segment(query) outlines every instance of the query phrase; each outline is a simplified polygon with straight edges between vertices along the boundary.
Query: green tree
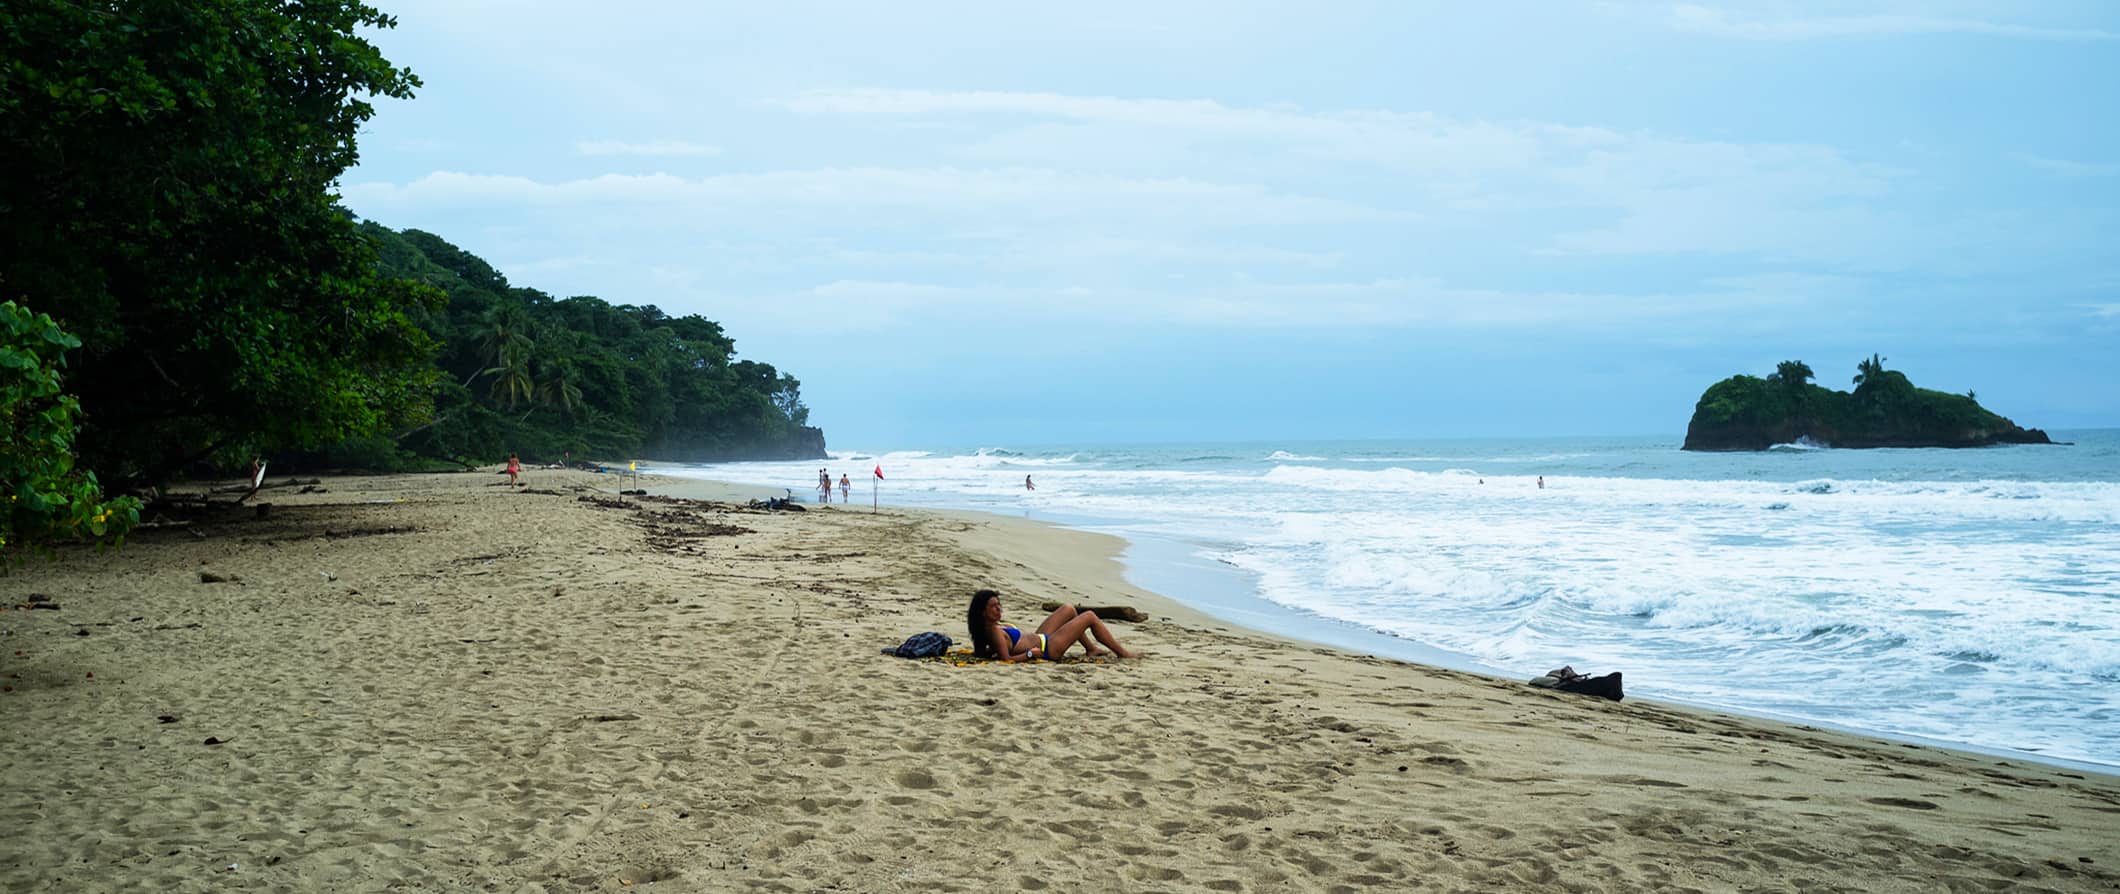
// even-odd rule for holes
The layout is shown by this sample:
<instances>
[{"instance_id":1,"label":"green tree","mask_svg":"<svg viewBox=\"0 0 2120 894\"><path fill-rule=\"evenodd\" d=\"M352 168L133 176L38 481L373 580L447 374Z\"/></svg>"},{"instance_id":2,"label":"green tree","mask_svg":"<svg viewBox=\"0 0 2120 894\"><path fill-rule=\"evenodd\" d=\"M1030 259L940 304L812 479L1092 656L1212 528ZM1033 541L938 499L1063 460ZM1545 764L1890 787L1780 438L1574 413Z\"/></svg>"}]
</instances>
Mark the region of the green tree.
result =
<instances>
[{"instance_id":1,"label":"green tree","mask_svg":"<svg viewBox=\"0 0 2120 894\"><path fill-rule=\"evenodd\" d=\"M1777 381L1792 389L1799 389L1810 381L1815 375L1812 369L1801 361L1790 360L1779 363L1775 372L1769 376L1770 380Z\"/></svg>"},{"instance_id":2,"label":"green tree","mask_svg":"<svg viewBox=\"0 0 2120 894\"><path fill-rule=\"evenodd\" d=\"M115 545L138 519L138 501L129 497L105 499L94 473L76 468L72 452L79 415L78 403L61 389L64 352L79 347L79 340L64 332L49 315L31 312L14 301L0 302L0 424L0 531L0 574L30 550L68 539Z\"/></svg>"},{"instance_id":3,"label":"green tree","mask_svg":"<svg viewBox=\"0 0 2120 894\"><path fill-rule=\"evenodd\" d=\"M488 311L480 340L481 357L488 366L476 375L489 375L493 377L487 393L503 407L512 409L522 402L531 399L535 391L532 369L532 357L537 345L531 331L535 328L521 307L513 304L501 304Z\"/></svg>"},{"instance_id":4,"label":"green tree","mask_svg":"<svg viewBox=\"0 0 2120 894\"><path fill-rule=\"evenodd\" d=\"M1858 372L1851 380L1859 392L1865 384L1875 384L1881 380L1885 369L1883 365L1884 359L1874 353L1872 357L1858 362Z\"/></svg>"},{"instance_id":5,"label":"green tree","mask_svg":"<svg viewBox=\"0 0 2120 894\"><path fill-rule=\"evenodd\" d=\"M339 175L357 160L357 131L374 113L369 97L409 97L419 81L383 58L362 31L394 26L392 18L353 0L12 0L0 6L0 241L0 295L36 295L84 344L69 383L86 414L78 446L83 465L127 478L158 479L200 459L241 450L310 446L413 421L430 406L433 342L418 324L444 297L429 287L379 280L373 249L332 195Z\"/></svg>"}]
</instances>

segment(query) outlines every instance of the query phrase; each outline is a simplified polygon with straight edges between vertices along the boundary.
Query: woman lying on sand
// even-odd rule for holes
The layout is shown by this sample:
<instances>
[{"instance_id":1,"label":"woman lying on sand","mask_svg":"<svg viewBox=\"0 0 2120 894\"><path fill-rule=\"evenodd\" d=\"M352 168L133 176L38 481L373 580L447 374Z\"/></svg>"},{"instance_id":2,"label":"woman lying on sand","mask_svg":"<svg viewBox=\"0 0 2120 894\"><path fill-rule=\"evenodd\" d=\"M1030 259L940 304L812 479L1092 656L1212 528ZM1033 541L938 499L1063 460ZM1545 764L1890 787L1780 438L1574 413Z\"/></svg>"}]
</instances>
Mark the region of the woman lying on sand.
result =
<instances>
[{"instance_id":1,"label":"woman lying on sand","mask_svg":"<svg viewBox=\"0 0 2120 894\"><path fill-rule=\"evenodd\" d=\"M1079 612L1071 605L1063 605L1044 619L1034 632L1025 632L1001 623L1002 609L998 594L994 590L983 589L975 592L968 609L967 622L975 656L1016 662L1036 658L1057 659L1079 641L1090 658L1107 653L1083 634L1087 630L1112 653L1124 658L1136 657L1136 653L1122 646L1095 612Z\"/></svg>"}]
</instances>

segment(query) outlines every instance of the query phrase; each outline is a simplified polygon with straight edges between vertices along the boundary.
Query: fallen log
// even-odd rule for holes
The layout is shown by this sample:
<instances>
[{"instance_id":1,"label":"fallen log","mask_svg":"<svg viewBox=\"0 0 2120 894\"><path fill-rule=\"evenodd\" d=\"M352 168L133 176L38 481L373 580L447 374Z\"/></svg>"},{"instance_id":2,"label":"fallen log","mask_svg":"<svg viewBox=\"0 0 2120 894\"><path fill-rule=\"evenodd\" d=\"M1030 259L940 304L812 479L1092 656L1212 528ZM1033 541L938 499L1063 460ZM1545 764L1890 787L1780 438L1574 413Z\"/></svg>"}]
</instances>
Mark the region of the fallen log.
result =
<instances>
[{"instance_id":1,"label":"fallen log","mask_svg":"<svg viewBox=\"0 0 2120 894\"><path fill-rule=\"evenodd\" d=\"M1100 607L1084 606L1076 606L1078 612L1094 612L1100 619L1123 622L1142 622L1148 620L1148 615L1136 609L1126 606L1104 606ZM1060 608L1063 603L1055 602L1044 602L1040 608L1044 611L1051 612Z\"/></svg>"}]
</instances>

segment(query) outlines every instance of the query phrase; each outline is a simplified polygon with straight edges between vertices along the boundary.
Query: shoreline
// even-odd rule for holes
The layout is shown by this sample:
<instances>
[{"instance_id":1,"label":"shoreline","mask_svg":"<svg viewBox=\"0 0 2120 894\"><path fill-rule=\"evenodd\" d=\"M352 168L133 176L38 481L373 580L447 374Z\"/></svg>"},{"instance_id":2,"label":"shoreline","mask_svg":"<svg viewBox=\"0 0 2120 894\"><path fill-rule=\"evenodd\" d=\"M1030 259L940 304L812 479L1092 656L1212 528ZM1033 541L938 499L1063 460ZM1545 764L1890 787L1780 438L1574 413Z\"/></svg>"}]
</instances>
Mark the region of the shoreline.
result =
<instances>
[{"instance_id":1,"label":"shoreline","mask_svg":"<svg viewBox=\"0 0 2120 894\"><path fill-rule=\"evenodd\" d=\"M1245 602L1265 607L1250 611L1251 616L1268 625L1278 616L1293 619L1305 630L1317 632L1317 636L1282 630L1203 609L1212 618L1301 644L1320 645L1363 655L1476 674L1507 682L1523 682L1518 676L1481 664L1477 659L1381 631L1295 609L1257 595L1255 588L1237 596L1233 608L1243 612ZM1985 756L2034 762L2060 768L2120 777L2120 765L2003 747L1941 739L1901 732L1860 727L1834 721L1651 694L1647 700L1660 704L1768 721L1799 728L1815 727L1855 736ZM1191 553L1185 557L1200 566L1199 573L1249 577L1241 569L1215 567L1214 561ZM1173 551L1189 550L1191 545L1167 539L1160 544ZM1144 542L1112 533L1134 548ZM1144 582L1143 588L1162 593L1162 589ZM1067 523L1052 521L1046 523L1067 528Z\"/></svg>"},{"instance_id":2,"label":"shoreline","mask_svg":"<svg viewBox=\"0 0 2120 894\"><path fill-rule=\"evenodd\" d=\"M1231 626L1301 646L1324 646L1354 654L1485 676L1501 682L1521 683L1524 679L1465 655L1336 619L1315 615L1264 598L1243 570L1219 566L1196 553L1196 545L1178 539L1128 535L1119 519L1107 519L1018 516L995 510L911 505L897 509L977 516L1110 537L1119 542L1113 553L1127 584L1185 609L1195 619ZM1797 728L1811 727L1877 740L2043 764L2057 768L2120 777L2120 765L1852 725L1830 720L1652 695L1648 700L1662 705L1773 722ZM671 476L666 481L702 484L701 493L744 493L756 498L781 495L782 489L686 476ZM1142 581L1128 556L1138 550L1161 553L1141 560L1167 566L1192 566ZM1204 605L1167 593L1166 587L1209 578ZM665 484L662 492L678 495L685 486Z\"/></svg>"},{"instance_id":3,"label":"shoreline","mask_svg":"<svg viewBox=\"0 0 2120 894\"><path fill-rule=\"evenodd\" d=\"M164 890L411 888L576 891L988 889L997 883L1214 891L1434 888L1460 890L2110 890L2120 883L2120 779L1648 702L1606 702L1275 637L1206 617L1125 580L1114 536L991 515L927 510L759 512L734 504L615 498L616 479L531 469L526 490L497 487L491 474L326 478L324 494L271 493L275 510L144 532L117 553L71 553L0 579L6 603L46 592L62 610L1 612L9 723L0 729L1 820L23 831L0 844L0 881L13 890L83 883ZM1039 599L1139 606L1152 619L1113 627L1145 660L953 665L877 654L922 629L960 635L965 598L979 585L1000 588L1014 622L1035 621Z\"/></svg>"}]
</instances>

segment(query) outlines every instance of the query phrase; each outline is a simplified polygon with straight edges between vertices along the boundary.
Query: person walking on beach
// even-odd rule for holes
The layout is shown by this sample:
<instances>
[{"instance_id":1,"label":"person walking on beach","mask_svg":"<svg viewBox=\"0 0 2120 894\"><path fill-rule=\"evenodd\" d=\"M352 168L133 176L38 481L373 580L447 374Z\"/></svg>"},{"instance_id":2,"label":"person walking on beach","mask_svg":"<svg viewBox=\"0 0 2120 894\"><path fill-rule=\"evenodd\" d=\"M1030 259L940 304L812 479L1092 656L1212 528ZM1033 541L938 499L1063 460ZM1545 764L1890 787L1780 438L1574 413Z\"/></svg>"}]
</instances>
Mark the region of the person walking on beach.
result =
<instances>
[{"instance_id":1,"label":"person walking on beach","mask_svg":"<svg viewBox=\"0 0 2120 894\"><path fill-rule=\"evenodd\" d=\"M506 465L506 472L509 477L509 486L518 486L521 467L519 456L511 452Z\"/></svg>"},{"instance_id":2,"label":"person walking on beach","mask_svg":"<svg viewBox=\"0 0 2120 894\"><path fill-rule=\"evenodd\" d=\"M1030 475L1026 475L1025 486L1027 491L1033 491L1036 489L1033 483Z\"/></svg>"},{"instance_id":3,"label":"person walking on beach","mask_svg":"<svg viewBox=\"0 0 2120 894\"><path fill-rule=\"evenodd\" d=\"M839 486L841 492L843 504L850 502L851 483L847 474L843 473L840 477Z\"/></svg>"},{"instance_id":4,"label":"person walking on beach","mask_svg":"<svg viewBox=\"0 0 2120 894\"><path fill-rule=\"evenodd\" d=\"M1537 489L1544 489L1543 475L1537 477Z\"/></svg>"},{"instance_id":5,"label":"person walking on beach","mask_svg":"<svg viewBox=\"0 0 2120 894\"><path fill-rule=\"evenodd\" d=\"M819 480L820 502L828 503L832 488L832 483L827 469L821 468L819 472Z\"/></svg>"},{"instance_id":6,"label":"person walking on beach","mask_svg":"<svg viewBox=\"0 0 2120 894\"><path fill-rule=\"evenodd\" d=\"M1063 605L1045 618L1034 631L1023 631L1002 623L1003 612L998 592L982 588L974 593L968 608L967 622L975 656L1017 662L1040 658L1051 660L1061 657L1076 643L1081 643L1090 658L1105 654L1099 642L1120 658L1135 658L1138 654L1122 646L1103 621L1092 611L1078 611L1071 605Z\"/></svg>"}]
</instances>

